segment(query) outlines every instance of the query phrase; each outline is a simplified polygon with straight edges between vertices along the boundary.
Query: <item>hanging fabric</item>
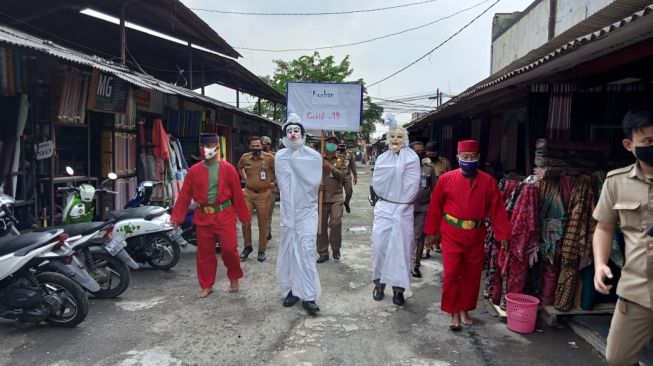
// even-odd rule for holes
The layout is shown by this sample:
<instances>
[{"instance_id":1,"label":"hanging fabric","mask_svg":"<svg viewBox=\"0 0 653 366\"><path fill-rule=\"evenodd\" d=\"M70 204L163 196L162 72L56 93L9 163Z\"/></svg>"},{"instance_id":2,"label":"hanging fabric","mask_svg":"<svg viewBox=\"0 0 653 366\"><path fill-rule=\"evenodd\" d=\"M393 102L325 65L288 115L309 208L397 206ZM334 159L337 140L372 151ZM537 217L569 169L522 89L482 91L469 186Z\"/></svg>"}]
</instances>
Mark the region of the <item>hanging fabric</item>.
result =
<instances>
[{"instance_id":1,"label":"hanging fabric","mask_svg":"<svg viewBox=\"0 0 653 366\"><path fill-rule=\"evenodd\" d=\"M575 86L571 84L554 84L551 89L549 107L548 119L546 133L547 131L547 138L551 140L566 141L570 139L571 115L571 111L573 94L575 91Z\"/></svg>"}]
</instances>

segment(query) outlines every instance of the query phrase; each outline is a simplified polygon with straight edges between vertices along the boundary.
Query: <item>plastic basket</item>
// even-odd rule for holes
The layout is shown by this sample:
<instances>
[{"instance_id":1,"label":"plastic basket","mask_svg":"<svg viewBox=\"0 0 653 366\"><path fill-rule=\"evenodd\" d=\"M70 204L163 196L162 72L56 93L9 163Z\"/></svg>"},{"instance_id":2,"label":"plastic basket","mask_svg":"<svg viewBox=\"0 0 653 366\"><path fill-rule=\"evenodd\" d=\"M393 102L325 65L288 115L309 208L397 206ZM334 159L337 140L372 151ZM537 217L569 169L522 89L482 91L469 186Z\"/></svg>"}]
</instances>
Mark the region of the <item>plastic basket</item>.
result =
<instances>
[{"instance_id":1,"label":"plastic basket","mask_svg":"<svg viewBox=\"0 0 653 366\"><path fill-rule=\"evenodd\" d=\"M519 333L532 333L535 329L539 299L529 295L512 293L505 296L507 304L507 327L512 331Z\"/></svg>"}]
</instances>

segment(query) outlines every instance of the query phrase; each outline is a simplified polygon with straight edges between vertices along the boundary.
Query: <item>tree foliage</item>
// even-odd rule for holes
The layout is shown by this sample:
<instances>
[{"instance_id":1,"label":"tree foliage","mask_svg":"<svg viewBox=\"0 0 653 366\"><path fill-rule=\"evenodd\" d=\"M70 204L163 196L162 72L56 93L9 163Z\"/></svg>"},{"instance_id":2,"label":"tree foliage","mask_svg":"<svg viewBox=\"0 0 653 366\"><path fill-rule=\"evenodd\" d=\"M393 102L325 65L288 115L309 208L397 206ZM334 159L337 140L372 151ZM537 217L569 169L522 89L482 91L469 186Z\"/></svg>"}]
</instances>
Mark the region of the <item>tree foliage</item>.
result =
<instances>
[{"instance_id":1,"label":"tree foliage","mask_svg":"<svg viewBox=\"0 0 653 366\"><path fill-rule=\"evenodd\" d=\"M276 69L272 75L263 76L260 78L280 92L285 94L288 81L345 82L354 81L364 84L363 79L353 80L347 80L354 73L348 56L338 62L333 56L322 57L317 51L310 55L305 55L291 61L277 60L272 61L276 64ZM376 129L375 123L381 122L382 107L372 102L364 87L364 101L362 121L360 132L360 137L367 142L370 136ZM252 108L252 112L259 113L265 117L281 121L285 115L284 109L278 106L275 114L273 103L265 101L259 101ZM357 140L356 134L349 132L337 133L340 137L352 142Z\"/></svg>"}]
</instances>

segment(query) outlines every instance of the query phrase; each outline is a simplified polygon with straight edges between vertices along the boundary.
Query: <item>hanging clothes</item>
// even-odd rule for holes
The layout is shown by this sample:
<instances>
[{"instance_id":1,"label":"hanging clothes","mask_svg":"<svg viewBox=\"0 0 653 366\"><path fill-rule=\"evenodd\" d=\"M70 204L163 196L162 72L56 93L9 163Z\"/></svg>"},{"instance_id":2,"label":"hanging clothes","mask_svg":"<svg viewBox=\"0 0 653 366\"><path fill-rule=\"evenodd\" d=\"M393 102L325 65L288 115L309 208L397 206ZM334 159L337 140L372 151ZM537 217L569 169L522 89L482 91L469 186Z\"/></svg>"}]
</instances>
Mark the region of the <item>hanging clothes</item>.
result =
<instances>
[{"instance_id":1,"label":"hanging clothes","mask_svg":"<svg viewBox=\"0 0 653 366\"><path fill-rule=\"evenodd\" d=\"M540 255L542 259L541 284L539 296L542 305L549 305L553 303L556 289L560 265L560 260L559 256L560 252L561 241L564 234L565 210L560 191L559 180L551 179L545 179L538 182L540 198L539 225L541 235L540 248Z\"/></svg>"},{"instance_id":2,"label":"hanging clothes","mask_svg":"<svg viewBox=\"0 0 653 366\"><path fill-rule=\"evenodd\" d=\"M592 225L595 221L590 217L593 211L594 201L594 195L591 180L588 176L581 176L578 181L572 192L569 207L569 219L563 239L561 249L561 268L554 303L555 308L561 311L568 311L574 306L573 302L575 294L579 271L580 260L588 241L591 241Z\"/></svg>"}]
</instances>

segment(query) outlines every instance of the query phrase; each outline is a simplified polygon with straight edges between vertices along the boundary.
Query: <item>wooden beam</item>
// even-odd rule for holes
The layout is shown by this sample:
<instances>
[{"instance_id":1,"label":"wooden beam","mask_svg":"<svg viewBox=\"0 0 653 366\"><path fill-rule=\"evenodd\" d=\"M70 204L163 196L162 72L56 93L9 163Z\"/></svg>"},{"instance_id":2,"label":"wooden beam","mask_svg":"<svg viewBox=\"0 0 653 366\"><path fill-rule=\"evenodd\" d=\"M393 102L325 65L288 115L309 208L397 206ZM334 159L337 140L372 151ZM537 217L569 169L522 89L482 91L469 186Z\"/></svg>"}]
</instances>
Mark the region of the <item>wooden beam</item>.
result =
<instances>
[{"instance_id":1,"label":"wooden beam","mask_svg":"<svg viewBox=\"0 0 653 366\"><path fill-rule=\"evenodd\" d=\"M193 60L192 45L189 41L188 44L188 64L189 84L189 89L193 90Z\"/></svg>"}]
</instances>

